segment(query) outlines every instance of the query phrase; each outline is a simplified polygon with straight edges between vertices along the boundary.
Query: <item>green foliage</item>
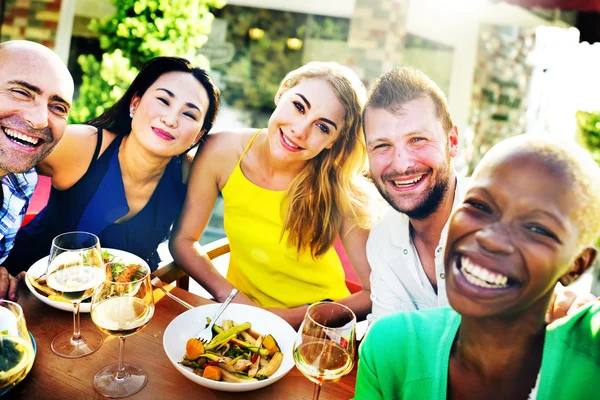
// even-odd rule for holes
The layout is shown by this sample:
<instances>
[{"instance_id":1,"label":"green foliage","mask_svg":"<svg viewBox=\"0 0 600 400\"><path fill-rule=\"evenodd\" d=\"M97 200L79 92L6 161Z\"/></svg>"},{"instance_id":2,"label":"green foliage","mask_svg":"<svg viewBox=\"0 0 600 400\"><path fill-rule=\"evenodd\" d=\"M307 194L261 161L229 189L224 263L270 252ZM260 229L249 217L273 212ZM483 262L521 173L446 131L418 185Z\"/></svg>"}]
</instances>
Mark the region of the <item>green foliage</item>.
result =
<instances>
[{"instance_id":1,"label":"green foliage","mask_svg":"<svg viewBox=\"0 0 600 400\"><path fill-rule=\"evenodd\" d=\"M600 164L600 111L593 112L577 111L576 118L578 126L578 141L590 151L594 159Z\"/></svg>"},{"instance_id":2,"label":"green foliage","mask_svg":"<svg viewBox=\"0 0 600 400\"><path fill-rule=\"evenodd\" d=\"M197 49L204 45L210 32L212 21L214 17L210 11L209 7L221 8L225 4L224 0L113 0L117 9L116 16L102 21L93 21L91 29L101 34L101 47L109 53L120 48L131 60L132 64L139 67L152 58L160 55L185 57L195 64L207 66L206 60L197 54Z\"/></svg>"},{"instance_id":3,"label":"green foliage","mask_svg":"<svg viewBox=\"0 0 600 400\"><path fill-rule=\"evenodd\" d=\"M593 158L600 164L600 111L592 112L578 111L576 114L577 126L578 126L576 138L578 142L589 150ZM600 237L596 242L596 247L600 248Z\"/></svg>"},{"instance_id":4,"label":"green foliage","mask_svg":"<svg viewBox=\"0 0 600 400\"><path fill-rule=\"evenodd\" d=\"M70 123L79 123L97 116L116 101L124 92L144 63L157 56L176 56L188 58L194 65L207 68L209 63L202 55L198 54L198 49L206 42L214 16L210 11L210 7L219 8L224 6L226 0L111 0L117 9L115 15L101 21L93 20L89 28L99 34L101 47L105 52L100 63L92 56L80 56L78 60L84 73L80 94L71 113Z\"/></svg>"},{"instance_id":5,"label":"green foliage","mask_svg":"<svg viewBox=\"0 0 600 400\"><path fill-rule=\"evenodd\" d=\"M134 79L138 72L137 68L131 66L129 59L124 56L121 50L116 50L111 53L104 53L100 62L92 55L83 55L79 56L78 60L83 72L83 81L80 87L80 96L75 100L73 108L70 114L70 119L72 123L81 123L101 114L124 94L132 80Z\"/></svg>"}]
</instances>

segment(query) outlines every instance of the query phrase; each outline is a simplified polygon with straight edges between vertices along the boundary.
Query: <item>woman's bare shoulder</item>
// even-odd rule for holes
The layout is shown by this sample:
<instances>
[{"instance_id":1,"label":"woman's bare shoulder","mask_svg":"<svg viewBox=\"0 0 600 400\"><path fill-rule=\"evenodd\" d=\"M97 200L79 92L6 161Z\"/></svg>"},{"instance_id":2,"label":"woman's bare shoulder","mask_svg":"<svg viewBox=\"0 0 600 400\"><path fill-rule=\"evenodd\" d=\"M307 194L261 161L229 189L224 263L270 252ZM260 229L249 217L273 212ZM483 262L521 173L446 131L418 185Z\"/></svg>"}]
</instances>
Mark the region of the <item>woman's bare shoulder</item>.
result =
<instances>
[{"instance_id":1,"label":"woman's bare shoulder","mask_svg":"<svg viewBox=\"0 0 600 400\"><path fill-rule=\"evenodd\" d=\"M62 137L50 155L43 160L38 165L38 170L56 171L62 169L71 169L73 165L79 163L81 159L91 157L95 147L97 139L97 128L87 125L68 125Z\"/></svg>"},{"instance_id":2,"label":"woman's bare shoulder","mask_svg":"<svg viewBox=\"0 0 600 400\"><path fill-rule=\"evenodd\" d=\"M238 129L236 130L226 130L210 133L205 139L204 143L197 151L194 162L194 169L201 169L205 174L209 173L214 176L215 180L219 183L219 187L222 187L237 164L244 150L254 135L258 131L255 129Z\"/></svg>"},{"instance_id":3,"label":"woman's bare shoulder","mask_svg":"<svg viewBox=\"0 0 600 400\"><path fill-rule=\"evenodd\" d=\"M257 130L247 129L240 129L238 130L225 130L212 133L207 135L202 146L197 150L196 157L214 159L215 155L225 160L235 159L235 163L240 158L244 150Z\"/></svg>"},{"instance_id":4,"label":"woman's bare shoulder","mask_svg":"<svg viewBox=\"0 0 600 400\"><path fill-rule=\"evenodd\" d=\"M257 129L237 129L235 130L224 130L211 133L205 138L208 146L210 142L210 147L216 150L234 152L241 154L253 136L257 131ZM241 146L241 151L238 150Z\"/></svg>"}]
</instances>

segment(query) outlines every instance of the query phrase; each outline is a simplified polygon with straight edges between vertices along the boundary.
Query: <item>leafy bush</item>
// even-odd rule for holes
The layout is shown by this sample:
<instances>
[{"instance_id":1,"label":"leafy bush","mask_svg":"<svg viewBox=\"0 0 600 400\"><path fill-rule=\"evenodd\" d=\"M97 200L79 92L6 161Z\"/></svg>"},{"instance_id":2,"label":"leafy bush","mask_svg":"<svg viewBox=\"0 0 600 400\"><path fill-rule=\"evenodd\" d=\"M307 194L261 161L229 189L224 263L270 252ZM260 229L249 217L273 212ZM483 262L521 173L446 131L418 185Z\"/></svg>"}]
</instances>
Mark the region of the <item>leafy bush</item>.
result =
<instances>
[{"instance_id":1,"label":"leafy bush","mask_svg":"<svg viewBox=\"0 0 600 400\"><path fill-rule=\"evenodd\" d=\"M600 164L600 111L592 112L578 111L576 115L578 130L578 141L590 151L594 159Z\"/></svg>"},{"instance_id":2,"label":"leafy bush","mask_svg":"<svg viewBox=\"0 0 600 400\"><path fill-rule=\"evenodd\" d=\"M97 116L116 101L128 86L144 63L156 56L176 56L188 58L194 65L207 68L209 64L207 59L198 53L198 49L206 42L214 16L210 11L210 7L219 8L224 6L225 0L112 0L116 8L115 15L100 21L95 20L90 24L90 29L100 34L100 46L105 51L100 62L92 56L82 55L78 59L84 74L79 96L75 103L70 116L70 123L80 123Z\"/></svg>"},{"instance_id":3,"label":"leafy bush","mask_svg":"<svg viewBox=\"0 0 600 400\"><path fill-rule=\"evenodd\" d=\"M577 130L577 140L585 147L589 150L593 158L600 164L600 111L592 112L578 111L576 117L578 129ZM596 242L596 247L600 248L600 237Z\"/></svg>"},{"instance_id":4,"label":"leafy bush","mask_svg":"<svg viewBox=\"0 0 600 400\"><path fill-rule=\"evenodd\" d=\"M124 94L132 80L134 79L138 72L137 68L131 66L129 59L124 56L121 50L116 50L111 53L104 53L100 62L92 55L83 55L79 56L78 60L83 72L83 81L80 87L80 95L75 101L73 109L70 114L71 121L77 123L81 123L101 114Z\"/></svg>"}]
</instances>

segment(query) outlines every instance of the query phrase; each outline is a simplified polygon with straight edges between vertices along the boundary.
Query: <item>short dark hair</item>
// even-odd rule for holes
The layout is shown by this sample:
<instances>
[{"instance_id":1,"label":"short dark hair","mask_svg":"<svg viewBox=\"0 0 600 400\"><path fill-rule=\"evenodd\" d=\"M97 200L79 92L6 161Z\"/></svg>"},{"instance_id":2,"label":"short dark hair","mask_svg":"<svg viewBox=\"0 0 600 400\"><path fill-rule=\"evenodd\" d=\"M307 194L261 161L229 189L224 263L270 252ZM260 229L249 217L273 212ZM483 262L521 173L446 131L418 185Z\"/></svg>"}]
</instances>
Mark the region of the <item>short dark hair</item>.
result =
<instances>
[{"instance_id":1,"label":"short dark hair","mask_svg":"<svg viewBox=\"0 0 600 400\"><path fill-rule=\"evenodd\" d=\"M202 132L207 133L212 128L220 107L220 91L216 86L208 74L204 69L193 67L189 61L183 58L175 57L155 57L144 65L123 96L111 107L101 115L85 123L100 128L106 129L118 135L128 135L131 130L131 119L129 116L130 111L129 109L131 101L134 95L141 97L152 84L162 75L169 72L186 72L191 74L197 79L207 92L209 103L202 127Z\"/></svg>"},{"instance_id":2,"label":"short dark hair","mask_svg":"<svg viewBox=\"0 0 600 400\"><path fill-rule=\"evenodd\" d=\"M410 67L397 67L385 73L376 79L369 93L368 99L363 111L363 130L364 128L364 116L368 108L379 109L383 109L396 114L402 112L402 105L419 98L429 97L434 103L436 110L436 116L440 120L445 131L447 132L453 127L453 122L448 109L446 96L436 83L421 71Z\"/></svg>"}]
</instances>

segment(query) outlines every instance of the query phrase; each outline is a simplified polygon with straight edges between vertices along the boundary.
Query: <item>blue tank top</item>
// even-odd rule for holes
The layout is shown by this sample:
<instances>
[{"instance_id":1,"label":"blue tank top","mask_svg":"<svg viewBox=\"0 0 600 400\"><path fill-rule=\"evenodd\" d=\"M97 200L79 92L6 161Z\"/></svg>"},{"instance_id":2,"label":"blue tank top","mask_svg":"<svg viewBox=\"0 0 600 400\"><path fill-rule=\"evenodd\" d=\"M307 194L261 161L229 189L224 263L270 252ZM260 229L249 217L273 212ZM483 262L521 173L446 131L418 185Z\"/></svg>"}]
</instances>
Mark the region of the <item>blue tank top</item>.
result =
<instances>
[{"instance_id":1,"label":"blue tank top","mask_svg":"<svg viewBox=\"0 0 600 400\"><path fill-rule=\"evenodd\" d=\"M52 188L47 205L32 221L18 232L14 247L4 264L12 274L27 269L36 261L49 254L53 238L62 233L72 231L86 231L98 235L102 248L114 248L127 251L137 255L147 261L152 270L156 269L160 260L157 251L157 246L168 238L172 224L182 208L185 197L186 185L182 183L182 161L177 157L173 157L145 207L129 220L119 223L113 223L129 212L118 158L119 148L124 136L116 137L100 157L97 157L102 144L102 134L99 128L97 147L91 163L83 177L69 189L59 190Z\"/></svg>"}]
</instances>

